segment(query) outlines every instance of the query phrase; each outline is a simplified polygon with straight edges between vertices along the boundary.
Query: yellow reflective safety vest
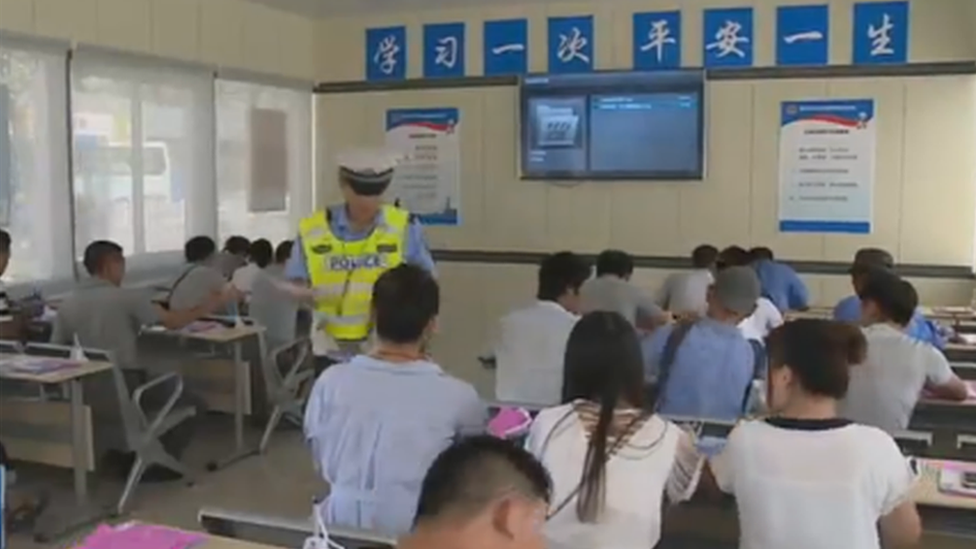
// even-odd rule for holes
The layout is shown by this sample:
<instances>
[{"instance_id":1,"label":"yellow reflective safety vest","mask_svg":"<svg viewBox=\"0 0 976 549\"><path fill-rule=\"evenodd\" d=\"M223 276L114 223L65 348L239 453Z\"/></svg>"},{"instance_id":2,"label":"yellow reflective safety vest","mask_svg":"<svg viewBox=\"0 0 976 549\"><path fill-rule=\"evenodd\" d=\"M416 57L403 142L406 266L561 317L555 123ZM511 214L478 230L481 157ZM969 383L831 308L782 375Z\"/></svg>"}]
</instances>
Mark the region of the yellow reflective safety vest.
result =
<instances>
[{"instance_id":1,"label":"yellow reflective safety vest","mask_svg":"<svg viewBox=\"0 0 976 549\"><path fill-rule=\"evenodd\" d=\"M325 331L337 341L355 341L367 338L372 328L370 320L373 285L385 271L403 263L405 239L410 217L408 212L394 206L386 205L381 209L382 220L365 240L345 243L332 232L326 212L319 212L302 220L299 231L312 287L320 290L320 296L316 301L316 310L327 316Z\"/></svg>"}]
</instances>

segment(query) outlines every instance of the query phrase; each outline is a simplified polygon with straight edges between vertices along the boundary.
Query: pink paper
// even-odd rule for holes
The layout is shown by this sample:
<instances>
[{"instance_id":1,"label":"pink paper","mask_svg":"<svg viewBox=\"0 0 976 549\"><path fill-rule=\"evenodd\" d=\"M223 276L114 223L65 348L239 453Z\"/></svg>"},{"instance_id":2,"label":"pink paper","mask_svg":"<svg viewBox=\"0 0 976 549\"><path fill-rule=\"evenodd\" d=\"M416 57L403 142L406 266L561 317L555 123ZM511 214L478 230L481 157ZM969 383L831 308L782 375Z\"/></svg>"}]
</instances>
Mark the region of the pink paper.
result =
<instances>
[{"instance_id":1,"label":"pink paper","mask_svg":"<svg viewBox=\"0 0 976 549\"><path fill-rule=\"evenodd\" d=\"M531 415L525 410L521 408L504 407L490 421L488 425L488 433L499 438L508 438L518 436L524 433L531 424L532 420Z\"/></svg>"},{"instance_id":2,"label":"pink paper","mask_svg":"<svg viewBox=\"0 0 976 549\"><path fill-rule=\"evenodd\" d=\"M133 523L116 527L105 525L100 526L76 549L188 549L201 543L205 540L205 536L159 526L138 524Z\"/></svg>"}]
</instances>

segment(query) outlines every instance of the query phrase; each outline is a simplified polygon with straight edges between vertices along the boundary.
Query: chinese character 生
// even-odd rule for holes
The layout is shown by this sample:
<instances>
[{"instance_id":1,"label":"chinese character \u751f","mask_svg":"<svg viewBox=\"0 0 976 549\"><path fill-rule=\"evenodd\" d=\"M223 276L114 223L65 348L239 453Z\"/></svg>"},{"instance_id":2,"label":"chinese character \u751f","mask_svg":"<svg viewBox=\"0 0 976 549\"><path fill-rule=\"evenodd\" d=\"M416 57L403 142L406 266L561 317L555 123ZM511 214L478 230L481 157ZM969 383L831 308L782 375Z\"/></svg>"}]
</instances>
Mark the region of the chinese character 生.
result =
<instances>
[{"instance_id":1,"label":"chinese character \u751f","mask_svg":"<svg viewBox=\"0 0 976 549\"><path fill-rule=\"evenodd\" d=\"M717 50L717 57L723 58L729 55L734 55L744 59L746 53L738 47L741 44L748 44L750 39L739 35L742 30L742 26L739 22L727 20L724 24L714 35L715 41L706 45L706 50Z\"/></svg>"},{"instance_id":2,"label":"chinese character \u751f","mask_svg":"<svg viewBox=\"0 0 976 549\"><path fill-rule=\"evenodd\" d=\"M398 63L398 56L401 49L397 43L396 36L392 35L388 35L381 40L373 57L373 62L377 64L381 72L388 75L393 73Z\"/></svg>"},{"instance_id":3,"label":"chinese character \u751f","mask_svg":"<svg viewBox=\"0 0 976 549\"><path fill-rule=\"evenodd\" d=\"M648 42L639 47L641 52L654 51L658 62L662 61L665 47L670 44L676 44L676 39L671 34L671 30L668 26L668 20L658 20L651 23L651 27L648 33Z\"/></svg>"},{"instance_id":4,"label":"chinese character \u751f","mask_svg":"<svg viewBox=\"0 0 976 549\"><path fill-rule=\"evenodd\" d=\"M889 15L886 12L883 16L881 27L875 27L872 23L867 30L868 37L871 41L871 49L870 54L872 57L886 55L893 55L895 52L891 46L892 40L889 33L894 29L894 25Z\"/></svg>"}]
</instances>

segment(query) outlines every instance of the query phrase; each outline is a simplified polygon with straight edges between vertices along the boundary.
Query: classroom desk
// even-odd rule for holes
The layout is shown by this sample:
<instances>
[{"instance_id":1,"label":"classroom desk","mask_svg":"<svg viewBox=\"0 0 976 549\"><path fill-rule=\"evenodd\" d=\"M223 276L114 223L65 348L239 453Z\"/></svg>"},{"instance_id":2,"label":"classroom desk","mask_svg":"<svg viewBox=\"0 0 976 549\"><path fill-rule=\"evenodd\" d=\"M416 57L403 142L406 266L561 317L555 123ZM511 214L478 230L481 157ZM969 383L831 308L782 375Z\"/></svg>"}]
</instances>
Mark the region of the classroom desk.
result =
<instances>
[{"instance_id":1,"label":"classroom desk","mask_svg":"<svg viewBox=\"0 0 976 549\"><path fill-rule=\"evenodd\" d=\"M234 424L235 444L234 451L230 456L208 465L208 469L215 470L223 468L258 453L258 447L246 448L244 440L244 413L247 398L244 382L249 366L242 358L242 345L247 338L256 337L259 343L259 360L266 360L267 352L265 348L264 328L253 324L229 327L219 325L209 329L197 331L181 330L177 331L148 329L147 333L158 334L230 347L233 353L234 375Z\"/></svg>"},{"instance_id":2,"label":"classroom desk","mask_svg":"<svg viewBox=\"0 0 976 549\"><path fill-rule=\"evenodd\" d=\"M79 367L42 374L0 371L0 379L13 380L48 385L58 385L67 386L70 404L70 416L72 443L72 463L74 486L78 515L69 525L62 521L52 521L53 532L43 532L43 536L56 537L61 533L72 530L73 528L102 518L105 513L91 509L88 500L87 474L93 459L90 416L85 413L82 379L88 376L109 371L114 367L111 363L102 361L87 361ZM17 358L24 355L7 354L0 354L0 360Z\"/></svg>"},{"instance_id":3,"label":"classroom desk","mask_svg":"<svg viewBox=\"0 0 976 549\"><path fill-rule=\"evenodd\" d=\"M284 549L277 546L266 545L216 536L207 536L207 539L202 544L197 546L200 549Z\"/></svg>"}]
</instances>

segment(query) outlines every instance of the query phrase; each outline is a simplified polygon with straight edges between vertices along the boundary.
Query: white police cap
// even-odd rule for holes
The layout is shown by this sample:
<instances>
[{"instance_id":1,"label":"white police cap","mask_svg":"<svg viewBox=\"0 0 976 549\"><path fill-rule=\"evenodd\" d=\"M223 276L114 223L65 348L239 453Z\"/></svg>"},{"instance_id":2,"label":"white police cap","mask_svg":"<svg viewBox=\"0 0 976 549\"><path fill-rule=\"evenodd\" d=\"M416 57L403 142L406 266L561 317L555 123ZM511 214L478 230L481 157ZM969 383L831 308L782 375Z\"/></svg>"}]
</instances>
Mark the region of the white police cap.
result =
<instances>
[{"instance_id":1,"label":"white police cap","mask_svg":"<svg viewBox=\"0 0 976 549\"><path fill-rule=\"evenodd\" d=\"M339 153L337 160L341 176L347 179L350 183L365 186L375 185L384 187L389 184L392 179L395 167L402 161L404 156L388 149L376 148L360 148L346 150Z\"/></svg>"}]
</instances>

